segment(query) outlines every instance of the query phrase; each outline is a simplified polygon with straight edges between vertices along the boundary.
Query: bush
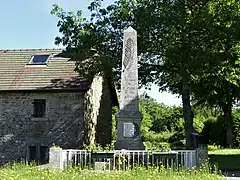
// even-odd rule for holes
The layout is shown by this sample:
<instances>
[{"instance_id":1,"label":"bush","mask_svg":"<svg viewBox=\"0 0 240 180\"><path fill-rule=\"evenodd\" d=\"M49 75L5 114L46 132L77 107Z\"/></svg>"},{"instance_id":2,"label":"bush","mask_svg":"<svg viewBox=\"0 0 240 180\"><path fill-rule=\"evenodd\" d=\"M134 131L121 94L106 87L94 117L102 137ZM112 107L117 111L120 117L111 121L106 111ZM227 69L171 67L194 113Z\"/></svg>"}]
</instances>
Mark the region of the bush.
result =
<instances>
[{"instance_id":1,"label":"bush","mask_svg":"<svg viewBox=\"0 0 240 180\"><path fill-rule=\"evenodd\" d=\"M233 128L234 142L234 146L236 147L240 147L240 113L237 111L239 110L233 109L232 115L233 119Z\"/></svg>"},{"instance_id":2,"label":"bush","mask_svg":"<svg viewBox=\"0 0 240 180\"><path fill-rule=\"evenodd\" d=\"M226 123L223 116L221 115L220 115L216 117L211 117L207 119L204 123L204 127L202 131L203 137L203 143L221 145L219 146L226 147ZM233 119L232 124L233 133L234 143L234 147L240 147L240 114L237 109L233 109L232 116Z\"/></svg>"},{"instance_id":3,"label":"bush","mask_svg":"<svg viewBox=\"0 0 240 180\"><path fill-rule=\"evenodd\" d=\"M170 144L165 142L153 142L148 141L144 142L144 144L147 150L158 151L169 151L170 149Z\"/></svg>"},{"instance_id":4,"label":"bush","mask_svg":"<svg viewBox=\"0 0 240 180\"><path fill-rule=\"evenodd\" d=\"M209 144L214 144L219 145L225 147L226 145L226 133L224 120L221 114L220 116L216 117L212 117L208 118L206 122L204 123L204 127L202 133L203 137L202 138L202 143Z\"/></svg>"},{"instance_id":5,"label":"bush","mask_svg":"<svg viewBox=\"0 0 240 180\"><path fill-rule=\"evenodd\" d=\"M215 151L220 149L220 146L214 145L208 145L208 151Z\"/></svg>"},{"instance_id":6,"label":"bush","mask_svg":"<svg viewBox=\"0 0 240 180\"><path fill-rule=\"evenodd\" d=\"M185 130L184 126L185 124L183 119L181 118L176 122L175 127L176 128L172 128L173 132L171 137L169 138L168 142L170 143L174 143L183 141L185 138Z\"/></svg>"},{"instance_id":7,"label":"bush","mask_svg":"<svg viewBox=\"0 0 240 180\"><path fill-rule=\"evenodd\" d=\"M169 129L167 130L172 131L175 129L179 127L176 125L180 118L181 120L182 116L182 108L180 107L172 106L174 107L169 107L162 104L159 104L159 108L156 110L157 111L152 113L154 118L153 121L153 125L151 129L152 131L159 132L165 131L165 129Z\"/></svg>"},{"instance_id":8,"label":"bush","mask_svg":"<svg viewBox=\"0 0 240 180\"><path fill-rule=\"evenodd\" d=\"M194 124L193 125L195 130L199 133L201 133L204 127L204 122L207 120L202 116L196 116L194 119Z\"/></svg>"},{"instance_id":9,"label":"bush","mask_svg":"<svg viewBox=\"0 0 240 180\"><path fill-rule=\"evenodd\" d=\"M167 131L164 131L160 133L156 133L152 131L150 132L145 133L143 137L143 141L156 142L168 142L169 138L173 135L172 134L170 131L166 130Z\"/></svg>"}]
</instances>

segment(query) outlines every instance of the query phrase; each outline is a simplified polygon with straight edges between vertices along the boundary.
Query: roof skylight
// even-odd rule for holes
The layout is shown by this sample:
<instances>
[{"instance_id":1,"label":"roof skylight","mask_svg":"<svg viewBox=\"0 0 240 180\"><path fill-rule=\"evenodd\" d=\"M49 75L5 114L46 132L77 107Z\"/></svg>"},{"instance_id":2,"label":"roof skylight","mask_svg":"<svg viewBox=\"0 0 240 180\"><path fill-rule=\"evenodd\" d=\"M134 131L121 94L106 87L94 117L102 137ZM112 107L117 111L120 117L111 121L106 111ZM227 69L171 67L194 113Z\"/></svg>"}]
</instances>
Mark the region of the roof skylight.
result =
<instances>
[{"instance_id":1,"label":"roof skylight","mask_svg":"<svg viewBox=\"0 0 240 180\"><path fill-rule=\"evenodd\" d=\"M34 55L30 61L29 64L43 65L47 64L48 60L50 56L51 55Z\"/></svg>"}]
</instances>

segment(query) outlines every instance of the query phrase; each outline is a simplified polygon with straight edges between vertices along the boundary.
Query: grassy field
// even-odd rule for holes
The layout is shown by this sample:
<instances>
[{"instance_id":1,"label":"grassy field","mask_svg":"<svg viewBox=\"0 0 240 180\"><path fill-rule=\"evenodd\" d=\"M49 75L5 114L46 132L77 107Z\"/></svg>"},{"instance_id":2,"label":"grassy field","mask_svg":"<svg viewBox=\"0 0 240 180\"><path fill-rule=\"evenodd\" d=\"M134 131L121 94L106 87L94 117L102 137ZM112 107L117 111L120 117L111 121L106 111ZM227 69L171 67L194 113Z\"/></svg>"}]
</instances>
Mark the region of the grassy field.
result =
<instances>
[{"instance_id":1,"label":"grassy field","mask_svg":"<svg viewBox=\"0 0 240 180\"><path fill-rule=\"evenodd\" d=\"M212 164L216 164L220 170L225 171L223 170L230 171L239 171L240 169L240 149L217 149L215 150L209 151L209 156L208 154L209 160L209 162Z\"/></svg>"},{"instance_id":2,"label":"grassy field","mask_svg":"<svg viewBox=\"0 0 240 180\"><path fill-rule=\"evenodd\" d=\"M220 155L240 155L240 149L216 149L218 150L209 151L209 154Z\"/></svg>"},{"instance_id":3,"label":"grassy field","mask_svg":"<svg viewBox=\"0 0 240 180\"><path fill-rule=\"evenodd\" d=\"M182 171L178 172L171 170L166 170L162 167L158 172L158 169L151 169L139 168L135 170L123 172L122 171L116 172L117 171L101 172L95 172L86 170L70 169L62 172L58 171L51 171L47 169L39 169L38 167L21 165L18 164L11 167L6 167L0 168L0 179L3 180L41 180L39 179L46 180L104 180L114 180L118 179L127 180L156 180L158 179L165 180L214 180L221 179L221 177L215 174L210 174L207 168L198 170L186 171Z\"/></svg>"}]
</instances>

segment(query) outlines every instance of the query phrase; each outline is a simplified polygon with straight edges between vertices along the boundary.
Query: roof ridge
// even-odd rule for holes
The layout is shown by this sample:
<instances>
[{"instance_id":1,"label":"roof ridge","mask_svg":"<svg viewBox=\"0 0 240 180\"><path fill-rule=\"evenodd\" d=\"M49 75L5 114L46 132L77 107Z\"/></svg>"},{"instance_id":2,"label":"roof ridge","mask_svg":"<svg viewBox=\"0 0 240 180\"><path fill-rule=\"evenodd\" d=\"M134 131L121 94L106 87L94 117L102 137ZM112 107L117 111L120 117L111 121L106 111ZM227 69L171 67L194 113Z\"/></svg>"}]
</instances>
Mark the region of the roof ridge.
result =
<instances>
[{"instance_id":1,"label":"roof ridge","mask_svg":"<svg viewBox=\"0 0 240 180\"><path fill-rule=\"evenodd\" d=\"M17 51L45 51L60 50L65 50L65 48L34 48L30 49L26 48L27 49L0 49L0 52L9 52L14 51L12 52Z\"/></svg>"}]
</instances>

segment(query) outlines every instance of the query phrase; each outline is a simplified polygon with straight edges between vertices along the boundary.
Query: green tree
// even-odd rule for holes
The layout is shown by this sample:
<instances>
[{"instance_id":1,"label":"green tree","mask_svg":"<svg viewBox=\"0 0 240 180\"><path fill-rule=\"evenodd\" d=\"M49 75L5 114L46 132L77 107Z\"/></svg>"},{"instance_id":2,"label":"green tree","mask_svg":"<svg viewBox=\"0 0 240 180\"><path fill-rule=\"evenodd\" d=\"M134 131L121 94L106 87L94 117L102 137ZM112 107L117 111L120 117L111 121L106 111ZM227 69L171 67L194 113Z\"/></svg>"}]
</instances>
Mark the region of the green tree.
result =
<instances>
[{"instance_id":1,"label":"green tree","mask_svg":"<svg viewBox=\"0 0 240 180\"><path fill-rule=\"evenodd\" d=\"M221 48L221 44L225 42L224 26L230 26L223 22L230 22L225 18L234 19L234 26L230 25L231 33L236 34L235 30L238 16L236 8L232 5L238 1L223 0L219 1L211 0L190 1L175 0L177 1L164 0L140 0L136 1L132 0L119 0L106 8L101 8L101 0L95 0L90 4L89 9L91 13L91 20L83 19L80 10L76 14L63 12L59 6L55 5L52 13L59 17L58 27L63 37L56 37L56 44L62 44L66 46L68 51L72 54L77 63L77 69L81 75L91 77L96 74L101 73L109 78L113 77L118 82L120 75L123 29L130 25L138 31L138 39L139 55L141 55L139 71L139 80L140 84L146 86L152 83L158 84L160 90L167 90L181 95L183 104L183 114L185 122L186 138L186 144L187 148L193 148L193 141L191 133L194 131L193 126L193 120L194 116L192 111L191 100L192 93L198 83L204 76L209 77L214 71L221 73L221 69L228 69L228 75L223 78L236 85L238 81L234 67L229 58L225 58L224 61L220 58L222 49L228 57L234 51L228 51L230 48ZM231 47L237 49L235 40ZM201 93L207 92L203 88ZM226 10L229 6L231 10ZM234 13L230 13L232 9Z\"/></svg>"},{"instance_id":2,"label":"green tree","mask_svg":"<svg viewBox=\"0 0 240 180\"><path fill-rule=\"evenodd\" d=\"M203 1L174 1L174 3L169 1L152 1L142 0L137 6L134 14L136 14L136 26L141 38L139 41L145 42L140 45L141 52L145 54L144 55L141 62L143 71L139 71L145 73L147 68L148 73L152 75L152 82L157 84L161 90L168 90L174 93L180 94L182 98L183 108L183 114L185 122L186 142L187 148L193 148L193 142L192 133L194 132L193 121L194 116L192 111L191 102L191 87L195 77L202 72L209 60L201 57L207 51L204 43L207 39L209 35L208 31L209 23L208 19L210 18L207 9L207 4ZM143 75L141 75L143 82L150 81Z\"/></svg>"},{"instance_id":3,"label":"green tree","mask_svg":"<svg viewBox=\"0 0 240 180\"><path fill-rule=\"evenodd\" d=\"M216 105L221 108L225 122L227 126L227 130L226 143L229 147L233 145L232 127L233 122L232 113L232 108L235 101L239 99L239 79L240 75L239 66L239 39L240 35L239 27L239 23L240 17L238 12L240 5L239 1L220 0L218 1L212 1L209 5L209 12L212 17L212 32L214 32L212 38L204 44L208 44L208 52L215 60L214 66L206 67L204 74L198 76L193 88L194 95L198 102L197 104L206 103L212 107Z\"/></svg>"},{"instance_id":4,"label":"green tree","mask_svg":"<svg viewBox=\"0 0 240 180\"><path fill-rule=\"evenodd\" d=\"M233 142L231 137L232 123L232 117L231 113L234 100L239 97L239 51L239 16L239 1L219 0L221 1L176 1L172 2L168 1L143 1L138 4L137 10L139 15L137 18L138 31L141 37L148 40L139 40L142 42L142 52L146 51L147 59L142 58L142 68L144 73L147 72L153 76L151 82L157 83L161 90L169 90L173 93L177 93L182 96L184 119L185 119L187 148L192 146L191 132L193 132L193 116L190 98L193 93L198 100L204 99L213 105L217 105L222 109L226 123L228 127L227 140L227 144L231 146ZM142 74L143 81L149 81L144 74Z\"/></svg>"},{"instance_id":5,"label":"green tree","mask_svg":"<svg viewBox=\"0 0 240 180\"><path fill-rule=\"evenodd\" d=\"M177 141L184 140L184 124L182 118L183 116L181 107L174 106L170 107L158 102L153 98L150 97L146 94L144 94L140 96L140 106L141 112L143 115L143 120L141 125L142 133L144 141L148 141L149 143L160 142L171 142Z\"/></svg>"},{"instance_id":6,"label":"green tree","mask_svg":"<svg viewBox=\"0 0 240 180\"><path fill-rule=\"evenodd\" d=\"M66 13L61 10L56 4L52 12L57 15L60 19L58 23L59 31L63 34L63 38L56 37L56 44L61 44L66 45L68 51L74 50L79 72L83 72L90 77L97 73L111 74L113 66L116 73L114 77L119 77L116 72L120 73L121 43L123 29L131 24L140 34L139 42L140 52L144 55L141 62L140 74L141 84L146 85L152 81L146 81L151 79L160 86L161 90L169 89L174 92L182 94L184 118L186 123L187 148L192 148L193 144L191 134L193 131L193 115L190 102L190 86L189 82L190 77L189 64L192 65L193 58L189 50L192 44L190 38L185 34L189 34L189 29L185 26L192 23L188 22L190 17L189 10L185 4L177 1L173 4L163 1L132 1L122 0L118 1L113 5L109 6L105 9L100 8L101 6L100 0L96 0L88 7L92 13L90 22L82 20L80 11L75 16L72 12ZM142 75L142 69L147 70ZM152 62L149 65L148 61ZM167 19L161 22L165 18Z\"/></svg>"}]
</instances>

